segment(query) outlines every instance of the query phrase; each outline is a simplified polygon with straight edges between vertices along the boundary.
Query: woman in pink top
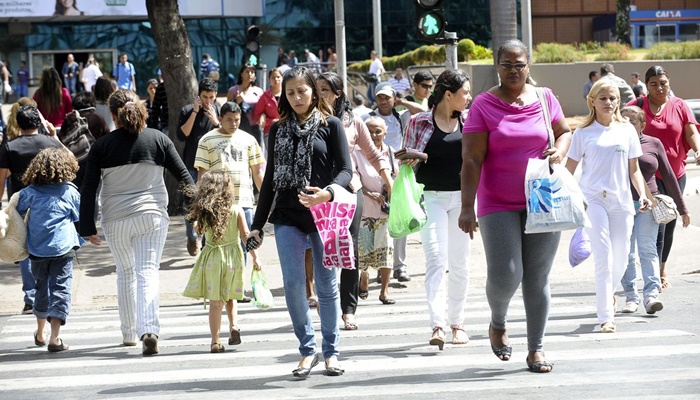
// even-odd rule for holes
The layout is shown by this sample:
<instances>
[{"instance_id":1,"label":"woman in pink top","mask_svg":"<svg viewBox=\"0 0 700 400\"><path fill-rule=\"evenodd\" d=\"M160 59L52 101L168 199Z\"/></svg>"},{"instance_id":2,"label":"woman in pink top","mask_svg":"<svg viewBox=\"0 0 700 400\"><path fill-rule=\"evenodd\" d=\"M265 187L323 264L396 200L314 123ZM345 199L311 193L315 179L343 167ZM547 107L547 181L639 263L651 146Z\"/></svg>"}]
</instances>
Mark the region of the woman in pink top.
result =
<instances>
[{"instance_id":1,"label":"woman in pink top","mask_svg":"<svg viewBox=\"0 0 700 400\"><path fill-rule=\"evenodd\" d=\"M550 298L549 276L560 237L560 233L525 234L526 208L524 181L528 158L550 157L551 162L559 163L565 156L571 140L571 133L558 102L550 90L545 91L555 138L555 147L548 150L548 134L543 111L534 86L527 84L530 58L527 47L519 40L508 40L500 46L497 53L498 71L501 83L475 98L463 128L462 156L463 160L461 176L462 204L459 227L472 236L477 229L477 220L473 209L478 188L478 214L487 261L486 295L491 309L491 320L489 335L492 351L500 360L509 361L512 351L506 330L508 305L521 282L526 314L528 346L527 366L533 372L551 372L552 364L546 361L543 349L543 338L549 312Z\"/></svg>"},{"instance_id":2,"label":"woman in pink top","mask_svg":"<svg viewBox=\"0 0 700 400\"><path fill-rule=\"evenodd\" d=\"M696 156L696 163L700 166L700 139L698 135L697 122L687 104L681 99L675 96L670 97L670 81L666 70L660 66L652 66L646 71L645 80L649 93L647 99L641 98L642 105L638 104L639 99L631 101L627 105L637 105L644 110L646 118L645 134L659 139L664 147L669 161L682 192L686 185L685 160L689 149L693 149ZM660 261L660 272L662 288L669 287L665 265L671 250L676 219L666 224L660 224L657 245ZM669 192L660 175L657 171L656 181L660 193L668 196Z\"/></svg>"},{"instance_id":3,"label":"woman in pink top","mask_svg":"<svg viewBox=\"0 0 700 400\"><path fill-rule=\"evenodd\" d=\"M393 180L391 176L391 166L387 157L377 149L364 122L352 113L350 102L344 92L341 78L335 72L326 72L317 77L317 86L319 94L334 110L334 115L342 121L348 141L348 149L352 152L356 145L360 147L373 167L379 174L384 182L390 195ZM357 194L357 208L349 230L352 236L355 252L356 268L352 270L342 269L340 279L340 294L342 317L347 331L357 329L354 316L359 298L366 299L368 294L369 275L365 272L360 282L358 263L358 236L363 209L364 197L361 191L362 185L360 177L357 171L357 165L352 164L353 176L349 186L352 191ZM384 304L393 304L393 300L380 296L380 301Z\"/></svg>"},{"instance_id":4,"label":"woman in pink top","mask_svg":"<svg viewBox=\"0 0 700 400\"><path fill-rule=\"evenodd\" d=\"M37 104L38 108L46 120L50 122L56 127L60 127L63 123L66 114L72 112L72 100L69 91L65 88L63 88L61 78L58 72L54 67L44 69L40 82L40 85L33 97Z\"/></svg>"},{"instance_id":5,"label":"woman in pink top","mask_svg":"<svg viewBox=\"0 0 700 400\"><path fill-rule=\"evenodd\" d=\"M258 121L259 125L263 126L264 142L263 151L267 150L268 142L268 135L271 125L275 122L279 120L278 104L281 93L281 85L283 77L279 69L273 68L269 73L270 88L264 92L254 108L253 115L253 120Z\"/></svg>"},{"instance_id":6,"label":"woman in pink top","mask_svg":"<svg viewBox=\"0 0 700 400\"><path fill-rule=\"evenodd\" d=\"M259 125L259 121L253 118L253 112L259 100L263 94L263 90L256 85L256 68L251 64L246 62L241 69L238 78L237 85L230 88L227 94L227 101L235 101L239 106L243 113L239 129L253 135L265 152L262 135L262 131Z\"/></svg>"}]
</instances>

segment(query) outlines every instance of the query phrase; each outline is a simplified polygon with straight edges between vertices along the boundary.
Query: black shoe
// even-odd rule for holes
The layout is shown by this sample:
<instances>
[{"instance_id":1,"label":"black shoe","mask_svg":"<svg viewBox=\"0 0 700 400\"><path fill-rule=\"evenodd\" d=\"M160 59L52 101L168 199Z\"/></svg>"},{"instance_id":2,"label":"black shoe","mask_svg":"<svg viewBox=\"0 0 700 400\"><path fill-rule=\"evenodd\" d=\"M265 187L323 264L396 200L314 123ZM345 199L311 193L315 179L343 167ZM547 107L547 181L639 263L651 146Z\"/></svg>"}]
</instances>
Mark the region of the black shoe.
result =
<instances>
[{"instance_id":1,"label":"black shoe","mask_svg":"<svg viewBox=\"0 0 700 400\"><path fill-rule=\"evenodd\" d=\"M249 303L253 300L249 297L244 295L242 299L236 301L239 303Z\"/></svg>"},{"instance_id":2,"label":"black shoe","mask_svg":"<svg viewBox=\"0 0 700 400\"><path fill-rule=\"evenodd\" d=\"M394 271L393 277L396 279L400 282L407 282L411 280L411 278L405 270L397 270L399 271Z\"/></svg>"},{"instance_id":3,"label":"black shoe","mask_svg":"<svg viewBox=\"0 0 700 400\"><path fill-rule=\"evenodd\" d=\"M149 333L142 335L142 355L154 355L159 353L158 342L158 336L154 334Z\"/></svg>"},{"instance_id":4,"label":"black shoe","mask_svg":"<svg viewBox=\"0 0 700 400\"><path fill-rule=\"evenodd\" d=\"M381 284L382 280L381 278L381 274L379 270L377 272L376 282L377 284Z\"/></svg>"},{"instance_id":5,"label":"black shoe","mask_svg":"<svg viewBox=\"0 0 700 400\"><path fill-rule=\"evenodd\" d=\"M22 311L22 314L32 314L33 312L33 306L25 303L25 305Z\"/></svg>"},{"instance_id":6,"label":"black shoe","mask_svg":"<svg viewBox=\"0 0 700 400\"><path fill-rule=\"evenodd\" d=\"M314 367L319 363L319 357L318 353L315 353L312 361L309 367L307 368L299 367L292 371L294 377L301 378L306 378Z\"/></svg>"}]
</instances>

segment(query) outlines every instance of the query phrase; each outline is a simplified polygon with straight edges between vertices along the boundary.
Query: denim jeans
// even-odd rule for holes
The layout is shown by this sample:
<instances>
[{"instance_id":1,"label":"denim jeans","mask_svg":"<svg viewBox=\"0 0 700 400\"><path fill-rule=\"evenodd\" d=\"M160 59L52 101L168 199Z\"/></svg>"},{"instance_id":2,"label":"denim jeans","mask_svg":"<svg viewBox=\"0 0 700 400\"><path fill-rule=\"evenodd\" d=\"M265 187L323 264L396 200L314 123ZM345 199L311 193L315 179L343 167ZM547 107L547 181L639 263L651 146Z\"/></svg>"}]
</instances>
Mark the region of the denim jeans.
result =
<instances>
[{"instance_id":1,"label":"denim jeans","mask_svg":"<svg viewBox=\"0 0 700 400\"><path fill-rule=\"evenodd\" d=\"M22 282L22 291L25 293L24 298L24 303L28 305L33 306L35 302L35 287L36 283L35 278L32 272L31 259L27 258L19 263L21 272Z\"/></svg>"},{"instance_id":2,"label":"denim jeans","mask_svg":"<svg viewBox=\"0 0 700 400\"><path fill-rule=\"evenodd\" d=\"M50 322L52 318L58 318L63 326L70 312L71 304L71 294L74 251L72 250L62 256L52 257L33 258L31 262L32 270L34 276L36 280L36 294L34 307L33 311L37 318L46 319Z\"/></svg>"},{"instance_id":3,"label":"denim jeans","mask_svg":"<svg viewBox=\"0 0 700 400\"><path fill-rule=\"evenodd\" d=\"M275 238L282 271L286 303L292 322L294 332L299 342L299 353L304 357L315 354L317 346L311 313L306 296L304 259L307 237L311 243L313 262L315 286L319 304L318 308L321 321L322 345L323 358L327 359L334 356L338 357L339 333L338 321L340 310L339 292L335 268L329 269L322 266L323 250L323 245L317 233L307 235L294 226L275 224Z\"/></svg>"},{"instance_id":4,"label":"denim jeans","mask_svg":"<svg viewBox=\"0 0 700 400\"><path fill-rule=\"evenodd\" d=\"M639 303L640 299L637 293L637 285L636 280L637 276L635 255L638 254L641 266L642 275L644 280L643 297L645 302L650 298L657 298L661 285L659 267L659 258L656 245L659 230L651 212L641 213L637 211L634 218L634 224L631 239L629 257L627 268L622 278L621 283L626 295L626 301ZM635 209L638 210L639 203L635 201ZM635 253L635 243L638 247Z\"/></svg>"},{"instance_id":5,"label":"denim jeans","mask_svg":"<svg viewBox=\"0 0 700 400\"><path fill-rule=\"evenodd\" d=\"M198 236L194 228L192 223L185 218L186 237L191 240L197 240ZM188 172L189 172L194 182L197 183L198 172L197 169L188 168ZM184 213L185 217L188 213L188 210L185 208Z\"/></svg>"},{"instance_id":6,"label":"denim jeans","mask_svg":"<svg viewBox=\"0 0 700 400\"><path fill-rule=\"evenodd\" d=\"M461 191L425 191L424 194L427 222L420 232L426 259L426 266L425 285L431 329L438 327L445 328L452 325L462 325L464 321L469 279L468 259L470 250L470 237L458 227L458 220L461 210ZM447 304L447 314L445 314L445 304Z\"/></svg>"},{"instance_id":7,"label":"denim jeans","mask_svg":"<svg viewBox=\"0 0 700 400\"><path fill-rule=\"evenodd\" d=\"M66 87L69 91L70 94L74 94L76 91L76 86L77 78L78 77L75 76L71 77L66 77L65 79L65 83Z\"/></svg>"}]
</instances>

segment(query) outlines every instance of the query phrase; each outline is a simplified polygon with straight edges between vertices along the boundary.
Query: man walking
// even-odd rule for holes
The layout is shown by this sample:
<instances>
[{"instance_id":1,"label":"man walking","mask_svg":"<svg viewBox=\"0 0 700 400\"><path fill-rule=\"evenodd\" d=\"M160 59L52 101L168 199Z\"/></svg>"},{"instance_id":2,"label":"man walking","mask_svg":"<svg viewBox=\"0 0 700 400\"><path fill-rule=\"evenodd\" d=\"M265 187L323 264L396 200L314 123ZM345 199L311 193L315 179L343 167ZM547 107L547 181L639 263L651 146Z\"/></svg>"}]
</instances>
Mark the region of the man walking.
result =
<instances>
[{"instance_id":1,"label":"man walking","mask_svg":"<svg viewBox=\"0 0 700 400\"><path fill-rule=\"evenodd\" d=\"M369 77L368 82L367 97L369 101L370 105L375 104L375 97L378 83L381 81L381 76L385 71L382 61L379 59L378 54L376 50L372 50L370 54L371 62L368 73Z\"/></svg>"},{"instance_id":2,"label":"man walking","mask_svg":"<svg viewBox=\"0 0 700 400\"><path fill-rule=\"evenodd\" d=\"M201 79L210 78L216 82L218 82L220 76L219 72L220 68L219 63L213 59L212 59L210 55L205 53L202 58L202 61L200 65L200 71Z\"/></svg>"},{"instance_id":3,"label":"man walking","mask_svg":"<svg viewBox=\"0 0 700 400\"><path fill-rule=\"evenodd\" d=\"M117 85L119 89L125 89L129 90L136 91L135 75L135 71L134 67L132 63L128 62L128 57L126 53L122 53L119 57L119 63L115 66L112 74L117 81Z\"/></svg>"},{"instance_id":4,"label":"man walking","mask_svg":"<svg viewBox=\"0 0 700 400\"><path fill-rule=\"evenodd\" d=\"M67 60L64 64L62 69L62 73L64 77L64 82L66 87L69 91L72 96L76 93L76 86L78 75L78 64L74 60L74 56L68 53Z\"/></svg>"}]
</instances>

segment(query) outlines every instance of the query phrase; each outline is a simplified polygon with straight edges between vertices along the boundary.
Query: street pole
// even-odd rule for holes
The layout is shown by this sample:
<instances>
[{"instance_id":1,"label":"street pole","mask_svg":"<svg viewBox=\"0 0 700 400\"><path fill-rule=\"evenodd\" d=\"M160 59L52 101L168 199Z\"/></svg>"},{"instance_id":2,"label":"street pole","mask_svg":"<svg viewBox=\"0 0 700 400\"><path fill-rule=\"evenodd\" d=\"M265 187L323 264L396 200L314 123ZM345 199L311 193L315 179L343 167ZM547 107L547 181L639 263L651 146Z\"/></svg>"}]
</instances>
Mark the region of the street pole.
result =
<instances>
[{"instance_id":1,"label":"street pole","mask_svg":"<svg viewBox=\"0 0 700 400\"><path fill-rule=\"evenodd\" d=\"M336 46L337 64L336 62L337 73L343 83L343 93L348 94L347 87L347 64L345 30L344 9L344 0L334 0L335 29L336 41Z\"/></svg>"},{"instance_id":2,"label":"street pole","mask_svg":"<svg viewBox=\"0 0 700 400\"><path fill-rule=\"evenodd\" d=\"M377 56L381 59L383 55L382 46L382 41L381 18L381 0L372 0L373 22L374 48L377 52Z\"/></svg>"},{"instance_id":3,"label":"street pole","mask_svg":"<svg viewBox=\"0 0 700 400\"><path fill-rule=\"evenodd\" d=\"M457 44L458 40L456 32L449 32L445 31L444 42L445 42L446 60L446 65L447 69L452 70L458 70L458 63Z\"/></svg>"},{"instance_id":4,"label":"street pole","mask_svg":"<svg viewBox=\"0 0 700 400\"><path fill-rule=\"evenodd\" d=\"M531 4L531 0L521 0L521 19L522 41L528 48L531 53L533 52L532 45L532 25Z\"/></svg>"}]
</instances>

